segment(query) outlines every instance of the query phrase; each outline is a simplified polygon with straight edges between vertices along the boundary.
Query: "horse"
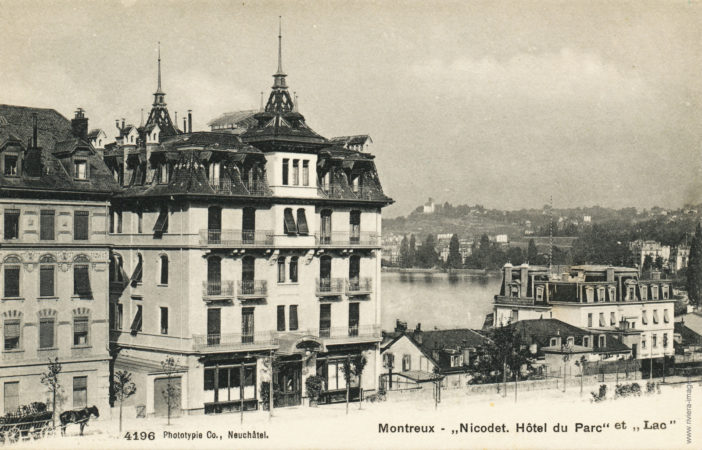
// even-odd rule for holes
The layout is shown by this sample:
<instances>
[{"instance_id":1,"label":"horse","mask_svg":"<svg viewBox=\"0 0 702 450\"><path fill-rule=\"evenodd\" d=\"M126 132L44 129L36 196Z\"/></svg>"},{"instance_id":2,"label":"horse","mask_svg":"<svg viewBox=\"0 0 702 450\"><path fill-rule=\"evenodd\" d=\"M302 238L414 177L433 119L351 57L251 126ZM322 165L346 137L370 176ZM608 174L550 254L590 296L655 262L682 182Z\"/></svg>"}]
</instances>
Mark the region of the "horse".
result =
<instances>
[{"instance_id":1,"label":"horse","mask_svg":"<svg viewBox=\"0 0 702 450\"><path fill-rule=\"evenodd\" d=\"M61 425L61 433L63 437L65 434L66 426L70 423L75 423L80 425L80 434L82 437L84 428L92 415L94 415L97 419L99 416L99 412L97 407L94 404L93 406L75 410L64 411L59 417Z\"/></svg>"}]
</instances>

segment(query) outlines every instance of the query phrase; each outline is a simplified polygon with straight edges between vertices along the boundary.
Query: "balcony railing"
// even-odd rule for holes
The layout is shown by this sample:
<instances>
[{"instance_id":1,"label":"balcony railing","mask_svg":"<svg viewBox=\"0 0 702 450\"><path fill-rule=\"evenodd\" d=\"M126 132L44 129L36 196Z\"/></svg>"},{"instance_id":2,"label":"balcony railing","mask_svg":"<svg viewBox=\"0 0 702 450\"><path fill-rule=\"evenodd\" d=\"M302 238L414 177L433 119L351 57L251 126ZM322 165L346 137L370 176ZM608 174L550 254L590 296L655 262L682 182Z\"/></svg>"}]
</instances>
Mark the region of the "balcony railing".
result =
<instances>
[{"instance_id":1,"label":"balcony railing","mask_svg":"<svg viewBox=\"0 0 702 450\"><path fill-rule=\"evenodd\" d=\"M372 278L368 277L361 278L352 278L348 280L347 285L347 295L356 295L371 294L373 287L373 282Z\"/></svg>"},{"instance_id":2,"label":"balcony railing","mask_svg":"<svg viewBox=\"0 0 702 450\"><path fill-rule=\"evenodd\" d=\"M307 330L307 333L321 338L334 339L357 338L380 338L381 335L380 326L376 325L352 325L345 327L323 327L316 329Z\"/></svg>"},{"instance_id":3,"label":"balcony railing","mask_svg":"<svg viewBox=\"0 0 702 450\"><path fill-rule=\"evenodd\" d=\"M255 196L270 196L270 190L265 182L260 182L250 183L244 182L241 186L245 192L241 192L231 180L227 179L214 179L209 182L210 187L217 193L226 194L239 194Z\"/></svg>"},{"instance_id":4,"label":"balcony railing","mask_svg":"<svg viewBox=\"0 0 702 450\"><path fill-rule=\"evenodd\" d=\"M245 247L268 246L272 245L274 236L272 231L268 230L246 230L226 229L222 230L212 229L204 229L200 231L200 245L227 247Z\"/></svg>"},{"instance_id":5,"label":"balcony railing","mask_svg":"<svg viewBox=\"0 0 702 450\"><path fill-rule=\"evenodd\" d=\"M358 186L354 188L352 185L346 186L336 183L333 183L325 185L320 185L320 190L323 196L328 198L341 199L347 198L349 199L372 200L377 193L375 189L370 188L366 186Z\"/></svg>"},{"instance_id":6,"label":"balcony railing","mask_svg":"<svg viewBox=\"0 0 702 450\"><path fill-rule=\"evenodd\" d=\"M241 299L253 299L264 298L268 296L267 287L267 280L246 280L242 281L239 281L238 285L237 296Z\"/></svg>"},{"instance_id":7,"label":"balcony railing","mask_svg":"<svg viewBox=\"0 0 702 450\"><path fill-rule=\"evenodd\" d=\"M203 281L203 297L233 297L234 293L234 285L233 281L229 280L223 280L219 281L211 280Z\"/></svg>"},{"instance_id":8,"label":"balcony railing","mask_svg":"<svg viewBox=\"0 0 702 450\"><path fill-rule=\"evenodd\" d=\"M332 247L336 246L353 247L380 247L381 243L380 234L373 232L362 232L358 233L344 232L332 232L328 233L319 233L315 234L317 246L328 246Z\"/></svg>"},{"instance_id":9,"label":"balcony railing","mask_svg":"<svg viewBox=\"0 0 702 450\"><path fill-rule=\"evenodd\" d=\"M261 331L263 332L248 333L244 334L240 333L212 334L202 335L193 335L193 345L196 350L220 350L244 348L254 346L274 346L278 345L278 340L274 333L269 331Z\"/></svg>"},{"instance_id":10,"label":"balcony railing","mask_svg":"<svg viewBox=\"0 0 702 450\"><path fill-rule=\"evenodd\" d=\"M495 303L502 304L512 305L533 306L535 303L533 298L522 298L516 297L498 296L494 296Z\"/></svg>"},{"instance_id":11,"label":"balcony railing","mask_svg":"<svg viewBox=\"0 0 702 450\"><path fill-rule=\"evenodd\" d=\"M343 278L324 278L316 280L316 295L320 297L329 296L338 296L343 294L346 280Z\"/></svg>"}]
</instances>

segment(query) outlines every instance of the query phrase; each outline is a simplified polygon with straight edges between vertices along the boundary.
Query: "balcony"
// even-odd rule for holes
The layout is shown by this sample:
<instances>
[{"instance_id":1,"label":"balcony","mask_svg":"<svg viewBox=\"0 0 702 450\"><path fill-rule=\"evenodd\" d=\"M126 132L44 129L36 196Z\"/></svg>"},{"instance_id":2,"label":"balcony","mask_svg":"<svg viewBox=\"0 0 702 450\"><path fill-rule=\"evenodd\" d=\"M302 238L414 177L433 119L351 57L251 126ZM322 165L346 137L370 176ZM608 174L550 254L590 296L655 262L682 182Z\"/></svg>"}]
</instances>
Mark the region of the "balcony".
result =
<instances>
[{"instance_id":1,"label":"balcony","mask_svg":"<svg viewBox=\"0 0 702 450\"><path fill-rule=\"evenodd\" d=\"M251 350L257 348L275 348L278 344L278 340L274 333L269 331L264 331L260 332L250 333L245 334L239 333L193 335L193 346L196 351L212 352L238 350Z\"/></svg>"},{"instance_id":2,"label":"balcony","mask_svg":"<svg viewBox=\"0 0 702 450\"><path fill-rule=\"evenodd\" d=\"M308 330L307 333L324 339L344 341L356 341L379 340L381 339L381 335L380 326L376 325L351 325L347 327L332 327Z\"/></svg>"},{"instance_id":3,"label":"balcony","mask_svg":"<svg viewBox=\"0 0 702 450\"><path fill-rule=\"evenodd\" d=\"M257 197L270 196L271 192L266 182L259 182L249 183L245 182L238 186L227 179L214 179L209 182L210 187L218 194L241 195L255 196Z\"/></svg>"},{"instance_id":4,"label":"balcony","mask_svg":"<svg viewBox=\"0 0 702 450\"><path fill-rule=\"evenodd\" d=\"M369 277L360 278L356 277L357 278L352 278L347 282L346 291L347 295L351 296L354 295L367 295L372 293L373 287L373 279Z\"/></svg>"},{"instance_id":5,"label":"balcony","mask_svg":"<svg viewBox=\"0 0 702 450\"><path fill-rule=\"evenodd\" d=\"M253 247L263 247L272 246L274 236L272 231L268 230L244 230L226 229L222 230L208 229L200 230L200 244L211 247L230 248Z\"/></svg>"},{"instance_id":6,"label":"balcony","mask_svg":"<svg viewBox=\"0 0 702 450\"><path fill-rule=\"evenodd\" d=\"M315 234L316 242L317 246L324 247L380 247L381 243L380 234L373 232L363 232L359 233L343 232L332 232L330 233L319 233Z\"/></svg>"},{"instance_id":7,"label":"balcony","mask_svg":"<svg viewBox=\"0 0 702 450\"><path fill-rule=\"evenodd\" d=\"M240 300L258 299L262 299L268 297L267 286L267 280L248 280L246 281L239 281L238 285L237 296Z\"/></svg>"},{"instance_id":8,"label":"balcony","mask_svg":"<svg viewBox=\"0 0 702 450\"><path fill-rule=\"evenodd\" d=\"M343 295L346 282L345 278L324 278L316 280L316 296L321 297L326 297L339 296Z\"/></svg>"},{"instance_id":9,"label":"balcony","mask_svg":"<svg viewBox=\"0 0 702 450\"><path fill-rule=\"evenodd\" d=\"M332 183L325 185L320 185L319 190L320 194L324 197L332 199L373 200L378 194L377 190L362 186L358 186L354 187L349 185L344 185L337 183Z\"/></svg>"},{"instance_id":10,"label":"balcony","mask_svg":"<svg viewBox=\"0 0 702 450\"><path fill-rule=\"evenodd\" d=\"M203 281L203 298L208 299L218 299L233 298L234 294L234 283L230 280L209 280L207 281Z\"/></svg>"},{"instance_id":11,"label":"balcony","mask_svg":"<svg viewBox=\"0 0 702 450\"><path fill-rule=\"evenodd\" d=\"M500 304L520 306L534 306L535 304L534 298L523 298L515 297L499 296L495 296L494 301L496 304Z\"/></svg>"}]
</instances>

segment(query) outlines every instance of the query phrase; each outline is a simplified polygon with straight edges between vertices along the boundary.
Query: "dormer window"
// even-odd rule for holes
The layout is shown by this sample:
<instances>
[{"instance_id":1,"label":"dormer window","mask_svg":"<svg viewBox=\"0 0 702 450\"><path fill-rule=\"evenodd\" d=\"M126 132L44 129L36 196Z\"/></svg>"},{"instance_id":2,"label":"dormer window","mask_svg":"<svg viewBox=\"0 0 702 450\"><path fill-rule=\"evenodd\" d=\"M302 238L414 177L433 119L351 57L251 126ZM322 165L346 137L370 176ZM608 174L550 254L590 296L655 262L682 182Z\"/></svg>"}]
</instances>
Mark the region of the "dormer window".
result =
<instances>
[{"instance_id":1,"label":"dormer window","mask_svg":"<svg viewBox=\"0 0 702 450\"><path fill-rule=\"evenodd\" d=\"M18 176L18 155L8 155L10 154L4 156L4 168L3 172L5 176Z\"/></svg>"},{"instance_id":2,"label":"dormer window","mask_svg":"<svg viewBox=\"0 0 702 450\"><path fill-rule=\"evenodd\" d=\"M159 167L159 183L162 184L168 184L169 180L169 167L168 163L162 163Z\"/></svg>"},{"instance_id":3,"label":"dormer window","mask_svg":"<svg viewBox=\"0 0 702 450\"><path fill-rule=\"evenodd\" d=\"M75 161L74 162L74 177L77 179L82 180L86 180L87 178L87 162L84 160L77 160Z\"/></svg>"}]
</instances>

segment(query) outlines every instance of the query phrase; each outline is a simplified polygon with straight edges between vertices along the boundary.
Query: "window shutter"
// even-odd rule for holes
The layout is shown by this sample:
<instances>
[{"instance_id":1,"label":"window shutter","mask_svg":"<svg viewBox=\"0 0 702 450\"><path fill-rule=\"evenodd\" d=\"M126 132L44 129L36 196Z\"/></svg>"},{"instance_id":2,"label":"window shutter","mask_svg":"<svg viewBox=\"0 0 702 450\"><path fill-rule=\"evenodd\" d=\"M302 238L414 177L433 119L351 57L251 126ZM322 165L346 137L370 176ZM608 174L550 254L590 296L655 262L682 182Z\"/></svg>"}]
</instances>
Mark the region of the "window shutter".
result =
<instances>
[{"instance_id":1,"label":"window shutter","mask_svg":"<svg viewBox=\"0 0 702 450\"><path fill-rule=\"evenodd\" d=\"M154 226L153 231L157 233L165 233L168 229L168 208L162 208L160 212L155 225Z\"/></svg>"},{"instance_id":2,"label":"window shutter","mask_svg":"<svg viewBox=\"0 0 702 450\"><path fill-rule=\"evenodd\" d=\"M142 270L143 272L142 264L142 260L139 260L139 261L134 271L130 280L132 285L132 286L136 286L136 284L142 280Z\"/></svg>"},{"instance_id":3,"label":"window shutter","mask_svg":"<svg viewBox=\"0 0 702 450\"><path fill-rule=\"evenodd\" d=\"M74 240L88 240L89 211L76 211L74 215Z\"/></svg>"},{"instance_id":4,"label":"window shutter","mask_svg":"<svg viewBox=\"0 0 702 450\"><path fill-rule=\"evenodd\" d=\"M19 283L20 273L20 267L6 267L4 271L5 277L5 282L4 297L19 297L20 295Z\"/></svg>"},{"instance_id":5,"label":"window shutter","mask_svg":"<svg viewBox=\"0 0 702 450\"><path fill-rule=\"evenodd\" d=\"M91 290L89 276L89 267L86 265L74 265L74 295L82 296L91 296Z\"/></svg>"},{"instance_id":6,"label":"window shutter","mask_svg":"<svg viewBox=\"0 0 702 450\"><path fill-rule=\"evenodd\" d=\"M49 297L54 296L54 266L42 266L40 269L40 297Z\"/></svg>"},{"instance_id":7,"label":"window shutter","mask_svg":"<svg viewBox=\"0 0 702 450\"><path fill-rule=\"evenodd\" d=\"M284 232L287 234L295 234L298 232L292 212L292 209L288 208L284 210Z\"/></svg>"},{"instance_id":8,"label":"window shutter","mask_svg":"<svg viewBox=\"0 0 702 450\"><path fill-rule=\"evenodd\" d=\"M298 233L302 235L306 235L309 234L309 230L306 218L306 214L304 209L298 209L297 212L297 221Z\"/></svg>"},{"instance_id":9,"label":"window shutter","mask_svg":"<svg viewBox=\"0 0 702 450\"><path fill-rule=\"evenodd\" d=\"M142 327L142 309L141 305L137 305L137 311L134 318L130 328L131 328L131 330L132 334L136 334L137 332L141 331Z\"/></svg>"},{"instance_id":10,"label":"window shutter","mask_svg":"<svg viewBox=\"0 0 702 450\"><path fill-rule=\"evenodd\" d=\"M54 319L41 319L40 322L40 345L39 343L40 348L52 348L54 345Z\"/></svg>"}]
</instances>

